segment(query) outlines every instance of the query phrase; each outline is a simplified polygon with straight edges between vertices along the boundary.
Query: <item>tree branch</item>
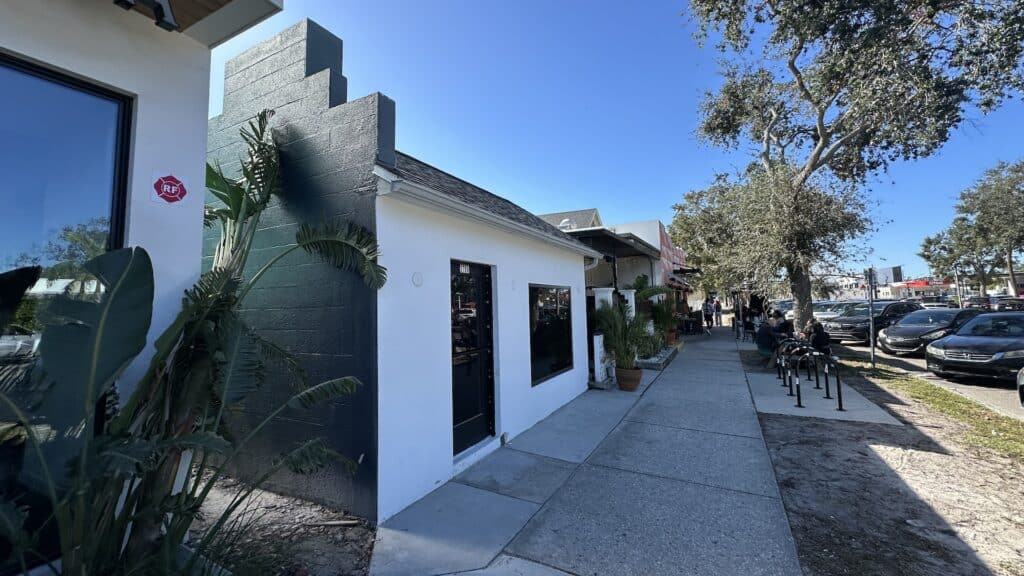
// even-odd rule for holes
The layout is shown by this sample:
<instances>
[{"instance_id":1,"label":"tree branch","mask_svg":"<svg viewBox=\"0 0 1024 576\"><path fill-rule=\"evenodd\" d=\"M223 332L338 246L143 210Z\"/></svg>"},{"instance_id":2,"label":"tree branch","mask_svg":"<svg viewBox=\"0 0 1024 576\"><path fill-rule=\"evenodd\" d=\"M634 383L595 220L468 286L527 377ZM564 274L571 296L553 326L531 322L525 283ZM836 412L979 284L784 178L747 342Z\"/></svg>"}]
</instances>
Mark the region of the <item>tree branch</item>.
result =
<instances>
[{"instance_id":1,"label":"tree branch","mask_svg":"<svg viewBox=\"0 0 1024 576\"><path fill-rule=\"evenodd\" d=\"M851 131L845 134L830 145L819 158L813 168L815 170L823 166L827 165L834 155L849 142L861 134L865 129L865 125L860 125Z\"/></svg>"},{"instance_id":2,"label":"tree branch","mask_svg":"<svg viewBox=\"0 0 1024 576\"><path fill-rule=\"evenodd\" d=\"M800 187L810 176L818 166L818 161L829 142L830 134L825 123L825 115L828 108L837 96L833 95L826 103L819 103L809 89L802 73L796 65L796 61L804 47L804 43L801 39L792 51L787 61L787 67L791 73L802 96L816 112L815 123L818 140L811 152L803 168L796 176L794 182L796 188Z\"/></svg>"},{"instance_id":3,"label":"tree branch","mask_svg":"<svg viewBox=\"0 0 1024 576\"><path fill-rule=\"evenodd\" d=\"M762 142L763 146L760 154L760 158L765 168L766 172L770 174L772 170L770 158L772 142L777 140L772 132L774 126L778 120L779 116L775 109L770 110L771 117L763 132Z\"/></svg>"}]
</instances>

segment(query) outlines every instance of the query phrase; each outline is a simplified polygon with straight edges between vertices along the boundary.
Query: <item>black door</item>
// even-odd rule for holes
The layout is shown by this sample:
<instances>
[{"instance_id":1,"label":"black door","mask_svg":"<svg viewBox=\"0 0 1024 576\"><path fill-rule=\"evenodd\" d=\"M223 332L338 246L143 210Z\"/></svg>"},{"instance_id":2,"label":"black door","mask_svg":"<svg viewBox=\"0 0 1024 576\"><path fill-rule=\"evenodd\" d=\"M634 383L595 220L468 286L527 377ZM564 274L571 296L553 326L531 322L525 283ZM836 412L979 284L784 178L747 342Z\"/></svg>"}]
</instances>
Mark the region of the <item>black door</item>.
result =
<instances>
[{"instance_id":1,"label":"black door","mask_svg":"<svg viewBox=\"0 0 1024 576\"><path fill-rule=\"evenodd\" d=\"M452 261L451 276L453 429L454 435L454 453L457 454L495 433L494 425L493 342L490 267L483 265Z\"/></svg>"}]
</instances>

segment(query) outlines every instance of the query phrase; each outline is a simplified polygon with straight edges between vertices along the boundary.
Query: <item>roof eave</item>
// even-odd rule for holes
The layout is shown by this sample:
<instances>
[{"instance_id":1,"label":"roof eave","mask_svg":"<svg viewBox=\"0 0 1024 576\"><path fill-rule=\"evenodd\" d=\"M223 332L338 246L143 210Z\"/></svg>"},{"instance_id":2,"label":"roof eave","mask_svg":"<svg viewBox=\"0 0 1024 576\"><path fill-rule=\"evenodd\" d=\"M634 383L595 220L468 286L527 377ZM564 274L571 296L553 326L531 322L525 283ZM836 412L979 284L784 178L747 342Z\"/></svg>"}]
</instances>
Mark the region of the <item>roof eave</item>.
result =
<instances>
[{"instance_id":1,"label":"roof eave","mask_svg":"<svg viewBox=\"0 0 1024 576\"><path fill-rule=\"evenodd\" d=\"M600 253L576 241L548 235L534 228L496 215L487 211L458 201L429 187L404 179L385 167L376 164L372 173L378 177L377 193L381 196L388 196L418 205L448 213L454 213L502 230L528 236L534 239L561 247L589 258L598 259L603 258Z\"/></svg>"},{"instance_id":2,"label":"roof eave","mask_svg":"<svg viewBox=\"0 0 1024 576\"><path fill-rule=\"evenodd\" d=\"M215 47L230 39L283 10L283 0L233 0L222 7L210 13L184 30L183 33L211 48Z\"/></svg>"}]
</instances>

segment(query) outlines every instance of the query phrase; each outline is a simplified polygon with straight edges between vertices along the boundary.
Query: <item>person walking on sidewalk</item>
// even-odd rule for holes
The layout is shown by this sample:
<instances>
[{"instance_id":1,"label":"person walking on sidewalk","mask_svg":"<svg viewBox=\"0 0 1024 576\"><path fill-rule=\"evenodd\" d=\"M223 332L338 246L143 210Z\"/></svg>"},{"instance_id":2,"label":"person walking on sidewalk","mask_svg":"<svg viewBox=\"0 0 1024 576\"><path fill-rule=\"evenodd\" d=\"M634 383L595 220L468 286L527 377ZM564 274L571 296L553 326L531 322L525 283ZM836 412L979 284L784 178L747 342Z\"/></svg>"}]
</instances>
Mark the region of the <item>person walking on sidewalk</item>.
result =
<instances>
[{"instance_id":1,"label":"person walking on sidewalk","mask_svg":"<svg viewBox=\"0 0 1024 576\"><path fill-rule=\"evenodd\" d=\"M723 316L722 305L719 299L716 297L714 301L714 311L715 325L719 326L723 326Z\"/></svg>"},{"instance_id":2,"label":"person walking on sidewalk","mask_svg":"<svg viewBox=\"0 0 1024 576\"><path fill-rule=\"evenodd\" d=\"M702 310L707 331L713 326L714 322L715 307L710 296L704 302Z\"/></svg>"}]
</instances>

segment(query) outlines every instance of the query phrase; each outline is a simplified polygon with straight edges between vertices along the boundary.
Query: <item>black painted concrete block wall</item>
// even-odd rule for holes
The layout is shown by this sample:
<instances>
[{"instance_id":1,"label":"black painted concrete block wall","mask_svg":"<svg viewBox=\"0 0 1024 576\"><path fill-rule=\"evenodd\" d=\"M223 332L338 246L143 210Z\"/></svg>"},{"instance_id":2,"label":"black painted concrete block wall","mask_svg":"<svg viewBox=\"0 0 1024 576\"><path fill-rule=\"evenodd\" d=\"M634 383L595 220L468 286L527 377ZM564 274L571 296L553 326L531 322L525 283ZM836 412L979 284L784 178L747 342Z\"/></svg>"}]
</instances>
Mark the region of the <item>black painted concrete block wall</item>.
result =
<instances>
[{"instance_id":1,"label":"black painted concrete block wall","mask_svg":"<svg viewBox=\"0 0 1024 576\"><path fill-rule=\"evenodd\" d=\"M246 271L250 275L286 246L293 245L298 224L342 217L375 231L375 162L394 163L394 102L379 93L346 103L347 82L341 72L342 41L307 19L227 62L223 113L209 122L208 159L235 173L244 150L238 131L247 121L261 109L275 109L273 124L281 152L285 201L272 205L263 216ZM353 478L340 465L313 476L278 475L270 482L270 489L339 507L374 520L376 512L376 297L356 274L337 271L298 250L278 263L246 298L243 316L259 333L297 355L313 383L349 374L362 380L363 388L355 395L318 411L286 414L269 426L238 465L237 473L250 478L265 469L275 457L302 441L321 435L340 453L363 460ZM233 423L240 434L287 398L292 391L279 374L272 375ZM213 253L217 232L207 231L203 252L207 265Z\"/></svg>"}]
</instances>

